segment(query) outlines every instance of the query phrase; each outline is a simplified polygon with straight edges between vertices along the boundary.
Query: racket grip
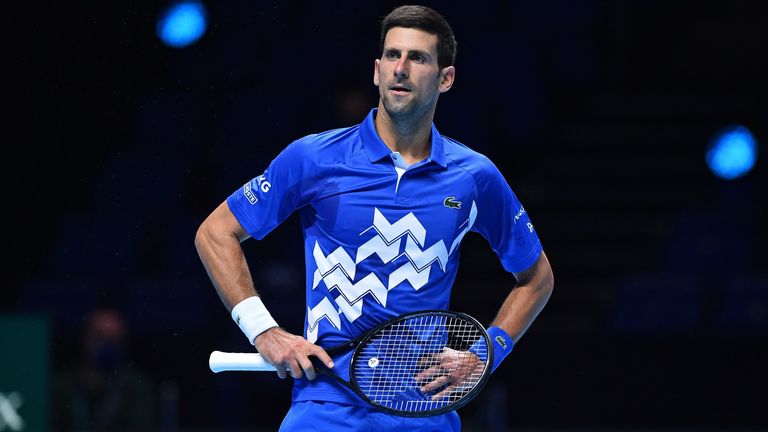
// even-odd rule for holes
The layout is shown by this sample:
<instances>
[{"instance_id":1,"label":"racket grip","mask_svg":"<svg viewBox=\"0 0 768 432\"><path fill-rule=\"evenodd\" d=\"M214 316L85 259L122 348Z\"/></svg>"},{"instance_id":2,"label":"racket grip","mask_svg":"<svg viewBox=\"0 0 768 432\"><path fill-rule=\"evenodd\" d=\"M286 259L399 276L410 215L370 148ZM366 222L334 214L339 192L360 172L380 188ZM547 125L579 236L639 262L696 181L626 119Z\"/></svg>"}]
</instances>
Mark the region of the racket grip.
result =
<instances>
[{"instance_id":1,"label":"racket grip","mask_svg":"<svg viewBox=\"0 0 768 432\"><path fill-rule=\"evenodd\" d=\"M264 360L262 356L256 353L240 353L230 352L214 351L210 354L209 361L209 367L215 373L226 371L276 371L276 367Z\"/></svg>"}]
</instances>

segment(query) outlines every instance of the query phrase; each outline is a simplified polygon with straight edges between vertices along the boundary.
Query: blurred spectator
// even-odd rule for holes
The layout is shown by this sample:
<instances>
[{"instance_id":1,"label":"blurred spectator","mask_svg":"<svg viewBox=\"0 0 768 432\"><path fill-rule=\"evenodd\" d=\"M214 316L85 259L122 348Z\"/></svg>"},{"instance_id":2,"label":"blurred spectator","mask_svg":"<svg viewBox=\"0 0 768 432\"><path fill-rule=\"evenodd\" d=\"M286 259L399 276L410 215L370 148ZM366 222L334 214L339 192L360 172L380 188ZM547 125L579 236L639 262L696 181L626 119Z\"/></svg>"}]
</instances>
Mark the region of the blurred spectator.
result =
<instances>
[{"instance_id":1,"label":"blurred spectator","mask_svg":"<svg viewBox=\"0 0 768 432\"><path fill-rule=\"evenodd\" d=\"M127 348L127 330L122 314L111 308L97 308L87 318L82 335L82 351L78 362L55 373L52 391L51 429L56 432L71 431L103 432L108 431L144 431L156 429L156 413L157 399L156 390L146 373L129 360Z\"/></svg>"}]
</instances>

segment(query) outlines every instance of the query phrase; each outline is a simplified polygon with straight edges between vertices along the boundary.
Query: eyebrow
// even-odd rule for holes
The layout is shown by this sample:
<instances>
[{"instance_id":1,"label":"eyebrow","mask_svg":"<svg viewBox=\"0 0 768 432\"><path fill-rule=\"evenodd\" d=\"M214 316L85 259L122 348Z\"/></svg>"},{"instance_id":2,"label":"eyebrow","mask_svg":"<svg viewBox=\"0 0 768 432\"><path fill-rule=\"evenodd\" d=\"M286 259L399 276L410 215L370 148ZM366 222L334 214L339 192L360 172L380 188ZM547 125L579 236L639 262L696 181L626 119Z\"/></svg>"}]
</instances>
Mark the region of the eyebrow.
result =
<instances>
[{"instance_id":1,"label":"eyebrow","mask_svg":"<svg viewBox=\"0 0 768 432\"><path fill-rule=\"evenodd\" d=\"M413 50L408 50L408 55L409 57L413 55L421 55L425 57L426 58L431 59L432 57L433 56L429 53L418 49L411 49ZM394 52L400 54L402 54L402 50L395 48L385 48L383 52L386 54L387 53Z\"/></svg>"}]
</instances>

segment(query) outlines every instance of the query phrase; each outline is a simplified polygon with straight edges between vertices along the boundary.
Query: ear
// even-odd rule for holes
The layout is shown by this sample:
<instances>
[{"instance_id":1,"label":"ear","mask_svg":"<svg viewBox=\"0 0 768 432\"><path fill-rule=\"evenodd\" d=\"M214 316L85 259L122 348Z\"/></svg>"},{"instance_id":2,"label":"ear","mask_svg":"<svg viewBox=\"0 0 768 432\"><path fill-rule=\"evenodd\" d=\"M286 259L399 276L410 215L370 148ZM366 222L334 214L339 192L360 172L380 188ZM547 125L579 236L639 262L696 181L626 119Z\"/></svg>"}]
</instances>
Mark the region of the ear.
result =
<instances>
[{"instance_id":1,"label":"ear","mask_svg":"<svg viewBox=\"0 0 768 432\"><path fill-rule=\"evenodd\" d=\"M378 87L379 85L379 67L380 61L379 59L375 59L374 70L374 74L373 81L374 85Z\"/></svg>"},{"instance_id":2,"label":"ear","mask_svg":"<svg viewBox=\"0 0 768 432\"><path fill-rule=\"evenodd\" d=\"M440 71L441 78L439 86L439 92L442 93L447 92L452 86L454 82L455 78L455 66L449 66Z\"/></svg>"}]
</instances>

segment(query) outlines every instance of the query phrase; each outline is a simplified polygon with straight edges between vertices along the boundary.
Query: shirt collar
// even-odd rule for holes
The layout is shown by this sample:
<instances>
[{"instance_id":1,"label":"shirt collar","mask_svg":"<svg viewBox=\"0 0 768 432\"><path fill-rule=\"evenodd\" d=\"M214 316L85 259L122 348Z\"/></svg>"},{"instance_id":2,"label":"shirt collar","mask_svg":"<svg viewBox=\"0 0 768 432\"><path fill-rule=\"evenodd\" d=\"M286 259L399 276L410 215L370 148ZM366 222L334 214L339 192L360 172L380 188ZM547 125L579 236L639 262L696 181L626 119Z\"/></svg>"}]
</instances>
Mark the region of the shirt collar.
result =
<instances>
[{"instance_id":1,"label":"shirt collar","mask_svg":"<svg viewBox=\"0 0 768 432\"><path fill-rule=\"evenodd\" d=\"M377 108L373 108L365 118L360 127L360 132L363 147L371 162L376 162L386 157L389 157L392 152L381 139L376 130L374 121L377 112ZM433 123L431 127L431 140L430 155L424 162L434 162L443 167L447 167L443 141L441 136Z\"/></svg>"}]
</instances>

